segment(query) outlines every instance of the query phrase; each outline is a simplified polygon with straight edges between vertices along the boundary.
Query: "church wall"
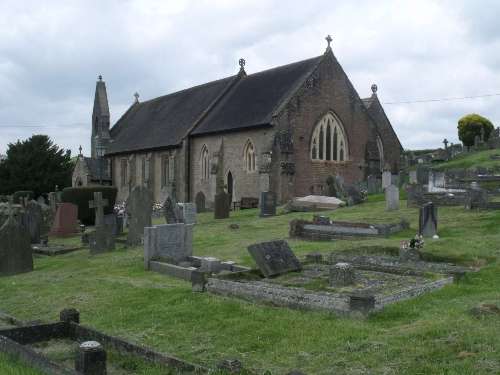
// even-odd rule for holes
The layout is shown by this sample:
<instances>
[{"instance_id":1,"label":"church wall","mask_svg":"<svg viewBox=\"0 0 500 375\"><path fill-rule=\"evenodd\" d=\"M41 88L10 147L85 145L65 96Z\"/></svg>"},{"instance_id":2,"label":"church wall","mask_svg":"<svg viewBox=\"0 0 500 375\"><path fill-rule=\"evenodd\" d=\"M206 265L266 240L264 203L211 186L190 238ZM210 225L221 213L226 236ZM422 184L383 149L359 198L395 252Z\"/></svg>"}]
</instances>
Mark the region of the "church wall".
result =
<instances>
[{"instance_id":1,"label":"church wall","mask_svg":"<svg viewBox=\"0 0 500 375\"><path fill-rule=\"evenodd\" d=\"M278 127L283 129L289 128L292 134L294 152L291 158L295 164L295 173L293 177L293 181L289 181L290 177L284 174L274 175L276 184L281 186L281 194L279 198L282 202L297 196L326 193L326 178L331 175L341 175L347 183L362 181L365 177L365 158L366 146L372 124L361 101L356 98L355 92L339 64L327 57L319 66L313 75L290 101L278 117ZM332 111L341 121L347 136L349 149L349 157L347 161L340 162L334 161L311 161L310 150L311 137L317 123L328 111ZM282 187L293 184L293 189L286 189Z\"/></svg>"},{"instance_id":2,"label":"church wall","mask_svg":"<svg viewBox=\"0 0 500 375\"><path fill-rule=\"evenodd\" d=\"M90 171L89 173L87 166L86 168L86 164L81 157L79 157L75 165L72 176L72 187L81 187L88 186L89 184L89 177Z\"/></svg>"},{"instance_id":3,"label":"church wall","mask_svg":"<svg viewBox=\"0 0 500 375\"><path fill-rule=\"evenodd\" d=\"M271 151L273 141L274 131L272 128L262 128L257 129L224 134L224 170L225 180L227 184L227 176L230 170L234 180L234 186L233 201L239 201L243 197L252 197L259 198L261 190L267 190L267 185L266 176L259 172L259 167L262 161L262 153ZM215 175L211 173L207 180L202 180L201 155L203 146L206 145L209 152L210 164L217 162L217 158L213 154L219 152L221 143L222 136L218 134L191 138L191 201L195 201L196 194L201 191L205 195L207 207L213 207L215 191ZM255 149L256 159L256 170L250 172L246 171L245 166L244 149L249 139L252 142Z\"/></svg>"}]
</instances>

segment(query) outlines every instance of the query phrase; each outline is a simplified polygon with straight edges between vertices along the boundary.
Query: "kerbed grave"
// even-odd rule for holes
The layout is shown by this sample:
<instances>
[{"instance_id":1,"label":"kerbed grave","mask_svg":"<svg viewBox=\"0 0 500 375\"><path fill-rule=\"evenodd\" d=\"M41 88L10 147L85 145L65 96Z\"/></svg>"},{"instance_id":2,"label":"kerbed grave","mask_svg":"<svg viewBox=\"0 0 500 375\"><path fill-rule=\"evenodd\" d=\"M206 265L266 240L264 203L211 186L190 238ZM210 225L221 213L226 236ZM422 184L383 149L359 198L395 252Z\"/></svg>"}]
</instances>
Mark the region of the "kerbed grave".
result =
<instances>
[{"instance_id":1,"label":"kerbed grave","mask_svg":"<svg viewBox=\"0 0 500 375\"><path fill-rule=\"evenodd\" d=\"M285 266L282 271L274 272L275 277L265 277L270 266L274 268L278 264L272 260L277 259L279 250L274 241L271 247L266 243L251 246L260 246L265 252L268 247L273 249L273 257L264 255L258 261L259 270L253 270L236 274L226 274L214 275L206 279L204 289L211 293L279 306L311 310L322 310L342 315L365 314L383 309L386 305L418 296L441 288L458 280L466 273L475 270L446 263L429 262L419 259L411 261L406 258L381 254L360 255L360 252L344 253L333 253L326 258L317 253L308 255L299 265L294 261L290 261L290 249L285 241L280 241L287 264L295 264L295 272L287 272L291 267ZM266 259L273 263L263 266L261 261ZM339 285L339 279L344 283Z\"/></svg>"}]
</instances>

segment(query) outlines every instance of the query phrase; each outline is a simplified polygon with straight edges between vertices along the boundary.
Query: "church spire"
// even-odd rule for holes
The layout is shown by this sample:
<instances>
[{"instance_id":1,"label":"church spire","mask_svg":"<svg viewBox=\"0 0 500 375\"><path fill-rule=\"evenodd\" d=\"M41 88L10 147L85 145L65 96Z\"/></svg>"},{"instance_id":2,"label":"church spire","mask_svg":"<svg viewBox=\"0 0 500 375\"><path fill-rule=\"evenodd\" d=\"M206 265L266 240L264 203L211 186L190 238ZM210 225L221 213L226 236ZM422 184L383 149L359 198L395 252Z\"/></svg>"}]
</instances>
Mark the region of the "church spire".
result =
<instances>
[{"instance_id":1,"label":"church spire","mask_svg":"<svg viewBox=\"0 0 500 375\"><path fill-rule=\"evenodd\" d=\"M92 125L91 148L91 154L92 158L98 158L103 156L106 152L110 137L109 131L110 125L110 117L108 100L105 82L102 79L102 75L99 75L96 84L93 112L92 115Z\"/></svg>"}]
</instances>

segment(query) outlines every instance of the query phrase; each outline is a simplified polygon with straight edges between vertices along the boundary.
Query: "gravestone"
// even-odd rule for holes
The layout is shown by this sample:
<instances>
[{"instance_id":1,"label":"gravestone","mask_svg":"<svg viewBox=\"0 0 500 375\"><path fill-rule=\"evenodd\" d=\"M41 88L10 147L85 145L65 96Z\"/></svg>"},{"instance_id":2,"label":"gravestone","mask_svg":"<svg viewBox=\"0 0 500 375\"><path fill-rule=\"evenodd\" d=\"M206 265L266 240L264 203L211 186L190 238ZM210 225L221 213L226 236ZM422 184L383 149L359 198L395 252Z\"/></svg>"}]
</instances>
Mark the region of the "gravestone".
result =
<instances>
[{"instance_id":1,"label":"gravestone","mask_svg":"<svg viewBox=\"0 0 500 375\"><path fill-rule=\"evenodd\" d=\"M104 209L108 204L108 200L102 198L102 192L94 192L94 200L89 202L89 208L95 208L95 231L89 235L89 245L91 254L97 254L114 250L115 246L115 241L113 231L113 224L106 224L105 221Z\"/></svg>"},{"instance_id":2,"label":"gravestone","mask_svg":"<svg viewBox=\"0 0 500 375\"><path fill-rule=\"evenodd\" d=\"M78 206L71 203L58 203L55 217L50 234L54 236L66 236L78 233Z\"/></svg>"},{"instance_id":3,"label":"gravestone","mask_svg":"<svg viewBox=\"0 0 500 375\"><path fill-rule=\"evenodd\" d=\"M279 275L290 272L301 270L301 264L294 254L286 241L282 240L275 241L272 241L255 244L248 247L248 251L265 277L270 277Z\"/></svg>"},{"instance_id":4,"label":"gravestone","mask_svg":"<svg viewBox=\"0 0 500 375\"><path fill-rule=\"evenodd\" d=\"M104 216L104 224L110 226L111 228L111 232L112 232L114 236L119 236L124 233L123 232L123 217L113 213L105 215Z\"/></svg>"},{"instance_id":5,"label":"gravestone","mask_svg":"<svg viewBox=\"0 0 500 375\"><path fill-rule=\"evenodd\" d=\"M229 196L226 192L222 192L215 195L214 208L214 218L217 219L224 219L229 217L230 209L230 205Z\"/></svg>"},{"instance_id":6,"label":"gravestone","mask_svg":"<svg viewBox=\"0 0 500 375\"><path fill-rule=\"evenodd\" d=\"M260 203L260 217L264 217L275 216L276 212L277 198L275 193L267 191L268 192L261 192Z\"/></svg>"},{"instance_id":7,"label":"gravestone","mask_svg":"<svg viewBox=\"0 0 500 375\"><path fill-rule=\"evenodd\" d=\"M33 259L29 233L19 221L14 218L12 207L9 207L9 215L7 219L0 229L0 276L14 275L20 273L29 272L33 270Z\"/></svg>"},{"instance_id":8,"label":"gravestone","mask_svg":"<svg viewBox=\"0 0 500 375\"><path fill-rule=\"evenodd\" d=\"M396 186L399 187L400 185L400 176L397 174L391 174L391 184Z\"/></svg>"},{"instance_id":9,"label":"gravestone","mask_svg":"<svg viewBox=\"0 0 500 375\"><path fill-rule=\"evenodd\" d=\"M476 182L473 182L470 189L467 190L467 195L465 203L465 209L487 209L489 202L489 198L487 190L480 188Z\"/></svg>"},{"instance_id":10,"label":"gravestone","mask_svg":"<svg viewBox=\"0 0 500 375\"><path fill-rule=\"evenodd\" d=\"M56 214L57 208L57 204L60 203L61 203L60 198L60 194L57 192L51 192L48 194L49 204L49 205L53 213Z\"/></svg>"},{"instance_id":11,"label":"gravestone","mask_svg":"<svg viewBox=\"0 0 500 375\"><path fill-rule=\"evenodd\" d=\"M196 224L196 205L193 203L188 202L184 203L178 203L179 209L181 213L181 222L185 223L186 224Z\"/></svg>"},{"instance_id":12,"label":"gravestone","mask_svg":"<svg viewBox=\"0 0 500 375\"><path fill-rule=\"evenodd\" d=\"M156 258L161 258L176 263L183 260L192 255L192 233L194 225L188 225L181 222L176 224L166 224L149 227L144 227L144 255L145 269L149 269L149 260Z\"/></svg>"},{"instance_id":13,"label":"gravestone","mask_svg":"<svg viewBox=\"0 0 500 375\"><path fill-rule=\"evenodd\" d=\"M415 170L411 170L409 173L409 183L412 184L416 184L418 183L417 178L417 171Z\"/></svg>"},{"instance_id":14,"label":"gravestone","mask_svg":"<svg viewBox=\"0 0 500 375\"><path fill-rule=\"evenodd\" d=\"M41 242L41 233L43 221L42 207L35 201L30 201L26 203L24 210L24 214L22 217L22 222L24 226L28 231L30 235L30 240L32 244L37 244Z\"/></svg>"},{"instance_id":15,"label":"gravestone","mask_svg":"<svg viewBox=\"0 0 500 375\"><path fill-rule=\"evenodd\" d=\"M127 243L132 246L141 244L143 240L144 230L145 227L150 227L152 222L152 206L153 204L151 192L146 187L140 186L136 186L131 192L127 202L127 209L129 230L128 232Z\"/></svg>"},{"instance_id":16,"label":"gravestone","mask_svg":"<svg viewBox=\"0 0 500 375\"><path fill-rule=\"evenodd\" d=\"M397 186L393 185L389 185L385 190L386 209L387 211L398 210L399 208L399 189Z\"/></svg>"},{"instance_id":17,"label":"gravestone","mask_svg":"<svg viewBox=\"0 0 500 375\"><path fill-rule=\"evenodd\" d=\"M202 193L204 192L198 192L196 195L195 200L196 208L198 213L205 212L206 208L206 199L204 194Z\"/></svg>"},{"instance_id":18,"label":"gravestone","mask_svg":"<svg viewBox=\"0 0 500 375\"><path fill-rule=\"evenodd\" d=\"M167 225L168 224L182 223L182 214L179 209L179 208L176 203L172 200L170 196L168 197L167 197L163 205L164 214Z\"/></svg>"},{"instance_id":19,"label":"gravestone","mask_svg":"<svg viewBox=\"0 0 500 375\"><path fill-rule=\"evenodd\" d=\"M392 175L390 171L384 171L382 174L382 189L386 189L387 187L391 185L392 181Z\"/></svg>"},{"instance_id":20,"label":"gravestone","mask_svg":"<svg viewBox=\"0 0 500 375\"><path fill-rule=\"evenodd\" d=\"M350 263L340 262L330 266L329 273L329 283L331 287L343 287L355 284L355 271L353 266Z\"/></svg>"},{"instance_id":21,"label":"gravestone","mask_svg":"<svg viewBox=\"0 0 500 375\"><path fill-rule=\"evenodd\" d=\"M371 175L367 177L367 188L368 194L378 194L380 193L382 189L382 185L381 181L377 176Z\"/></svg>"},{"instance_id":22,"label":"gravestone","mask_svg":"<svg viewBox=\"0 0 500 375\"><path fill-rule=\"evenodd\" d=\"M419 217L419 234L425 237L432 237L437 234L438 217L437 216L437 206L430 202L425 204L420 208Z\"/></svg>"}]
</instances>

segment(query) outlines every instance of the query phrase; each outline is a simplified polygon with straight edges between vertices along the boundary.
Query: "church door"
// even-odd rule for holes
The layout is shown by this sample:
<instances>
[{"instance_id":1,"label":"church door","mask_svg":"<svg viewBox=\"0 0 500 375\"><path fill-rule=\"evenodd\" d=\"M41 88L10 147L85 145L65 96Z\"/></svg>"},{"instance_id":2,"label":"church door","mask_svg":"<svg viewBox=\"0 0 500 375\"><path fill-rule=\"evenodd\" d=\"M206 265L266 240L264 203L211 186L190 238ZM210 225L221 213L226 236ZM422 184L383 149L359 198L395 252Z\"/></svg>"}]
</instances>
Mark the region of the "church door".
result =
<instances>
[{"instance_id":1,"label":"church door","mask_svg":"<svg viewBox=\"0 0 500 375\"><path fill-rule=\"evenodd\" d=\"M229 202L232 203L233 199L233 190L234 184L233 177L231 172L229 172L227 178L227 190L229 197Z\"/></svg>"}]
</instances>

